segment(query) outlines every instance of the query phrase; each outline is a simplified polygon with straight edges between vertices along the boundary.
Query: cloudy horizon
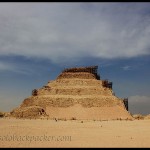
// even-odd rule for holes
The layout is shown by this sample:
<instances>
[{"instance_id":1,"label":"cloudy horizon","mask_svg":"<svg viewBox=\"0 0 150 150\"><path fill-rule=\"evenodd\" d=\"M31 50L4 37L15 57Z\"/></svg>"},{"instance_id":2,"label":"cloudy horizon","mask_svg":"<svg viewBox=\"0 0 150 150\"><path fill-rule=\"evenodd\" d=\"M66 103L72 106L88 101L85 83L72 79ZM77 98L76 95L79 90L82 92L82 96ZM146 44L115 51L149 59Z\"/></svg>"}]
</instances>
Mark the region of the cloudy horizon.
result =
<instances>
[{"instance_id":1,"label":"cloudy horizon","mask_svg":"<svg viewBox=\"0 0 150 150\"><path fill-rule=\"evenodd\" d=\"M31 91L36 88L40 88L50 80L54 80L61 71L66 67L87 66L98 65L100 74L102 79L110 79L113 83L113 90L117 96L122 98L127 97L129 98L129 111L133 113L150 114L150 95L149 91L150 79L150 41L150 3L107 3L54 3L56 2L50 3L26 3L6 3L0 3L0 58L0 110L5 111L10 111L14 108L20 105L25 98L31 95Z\"/></svg>"}]
</instances>

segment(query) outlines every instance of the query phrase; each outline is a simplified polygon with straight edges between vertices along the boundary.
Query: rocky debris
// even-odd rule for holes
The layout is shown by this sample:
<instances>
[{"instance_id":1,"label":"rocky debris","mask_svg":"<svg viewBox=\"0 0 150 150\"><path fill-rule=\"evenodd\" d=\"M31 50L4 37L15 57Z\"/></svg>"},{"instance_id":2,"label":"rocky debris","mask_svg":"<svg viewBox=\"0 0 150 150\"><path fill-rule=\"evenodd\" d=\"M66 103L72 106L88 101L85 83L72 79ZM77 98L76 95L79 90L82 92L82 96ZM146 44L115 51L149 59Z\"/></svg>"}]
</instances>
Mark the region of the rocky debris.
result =
<instances>
[{"instance_id":1,"label":"rocky debris","mask_svg":"<svg viewBox=\"0 0 150 150\"><path fill-rule=\"evenodd\" d=\"M137 120L146 120L150 119L150 114L146 115L139 114L135 114L131 116L133 117L133 118Z\"/></svg>"},{"instance_id":2,"label":"rocky debris","mask_svg":"<svg viewBox=\"0 0 150 150\"><path fill-rule=\"evenodd\" d=\"M144 117L145 120L150 119L150 114L149 114Z\"/></svg>"},{"instance_id":3,"label":"rocky debris","mask_svg":"<svg viewBox=\"0 0 150 150\"><path fill-rule=\"evenodd\" d=\"M18 118L40 118L42 116L46 116L45 109L41 107L37 106L28 106L30 107L25 107L17 108L13 110L10 112L11 116Z\"/></svg>"},{"instance_id":4,"label":"rocky debris","mask_svg":"<svg viewBox=\"0 0 150 150\"><path fill-rule=\"evenodd\" d=\"M144 120L144 116L140 114L135 114L133 115L132 115L134 119L140 120Z\"/></svg>"},{"instance_id":5,"label":"rocky debris","mask_svg":"<svg viewBox=\"0 0 150 150\"><path fill-rule=\"evenodd\" d=\"M3 117L4 117L5 113L0 111L0 118Z\"/></svg>"}]
</instances>

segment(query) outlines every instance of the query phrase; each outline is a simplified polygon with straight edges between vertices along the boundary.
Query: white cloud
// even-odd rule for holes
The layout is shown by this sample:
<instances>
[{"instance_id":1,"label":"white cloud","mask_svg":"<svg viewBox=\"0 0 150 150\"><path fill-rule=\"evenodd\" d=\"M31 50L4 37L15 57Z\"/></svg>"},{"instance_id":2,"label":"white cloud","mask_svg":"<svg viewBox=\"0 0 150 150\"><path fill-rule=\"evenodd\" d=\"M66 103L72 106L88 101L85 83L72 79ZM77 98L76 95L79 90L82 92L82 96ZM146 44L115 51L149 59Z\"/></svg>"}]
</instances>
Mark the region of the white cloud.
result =
<instances>
[{"instance_id":1,"label":"white cloud","mask_svg":"<svg viewBox=\"0 0 150 150\"><path fill-rule=\"evenodd\" d=\"M11 70L13 70L14 66L10 64L2 62L0 62L0 71Z\"/></svg>"},{"instance_id":2,"label":"white cloud","mask_svg":"<svg viewBox=\"0 0 150 150\"><path fill-rule=\"evenodd\" d=\"M150 96L146 96L142 95L144 96L138 95L133 96L129 97L129 111L133 113L134 114L140 114L138 113L142 114L147 115L145 114L150 114Z\"/></svg>"},{"instance_id":3,"label":"white cloud","mask_svg":"<svg viewBox=\"0 0 150 150\"><path fill-rule=\"evenodd\" d=\"M24 66L19 65L21 64L15 64L7 62L0 61L0 72L9 71L21 74L30 75L32 72L33 74L33 71L26 67Z\"/></svg>"},{"instance_id":4,"label":"white cloud","mask_svg":"<svg viewBox=\"0 0 150 150\"><path fill-rule=\"evenodd\" d=\"M131 66L127 66L129 65L122 67L122 69L126 71L131 69Z\"/></svg>"},{"instance_id":5,"label":"white cloud","mask_svg":"<svg viewBox=\"0 0 150 150\"><path fill-rule=\"evenodd\" d=\"M92 3L28 3L0 3L0 34L1 32L0 41L0 55L21 55L27 57L47 58L55 62L61 62L65 60L71 60L88 56L103 58L118 58L122 57L129 58L135 57L141 55L146 55L150 54L150 41L149 43L150 35L150 17L145 12L149 11L149 3L145 4L138 4L134 3L130 4Z\"/></svg>"},{"instance_id":6,"label":"white cloud","mask_svg":"<svg viewBox=\"0 0 150 150\"><path fill-rule=\"evenodd\" d=\"M150 103L150 97L146 96L134 95L136 96L133 96L129 97L130 102L133 103Z\"/></svg>"}]
</instances>

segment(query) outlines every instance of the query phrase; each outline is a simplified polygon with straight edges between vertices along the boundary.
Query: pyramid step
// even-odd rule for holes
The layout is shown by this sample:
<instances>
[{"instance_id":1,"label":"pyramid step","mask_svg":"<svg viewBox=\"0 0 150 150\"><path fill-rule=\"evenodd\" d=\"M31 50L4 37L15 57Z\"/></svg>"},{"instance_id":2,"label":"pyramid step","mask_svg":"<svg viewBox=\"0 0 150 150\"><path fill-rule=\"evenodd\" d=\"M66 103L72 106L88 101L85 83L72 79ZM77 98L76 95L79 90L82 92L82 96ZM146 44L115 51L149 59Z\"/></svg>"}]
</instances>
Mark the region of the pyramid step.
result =
<instances>
[{"instance_id":1,"label":"pyramid step","mask_svg":"<svg viewBox=\"0 0 150 150\"><path fill-rule=\"evenodd\" d=\"M123 102L114 96L89 96L91 95L85 96L75 96L57 95L45 95L41 96L38 96L32 97L25 99L21 107L34 106L34 105L44 107L48 106L59 107L66 107L73 106L75 104L80 104L85 107L101 107L106 106L108 107L118 105L122 105L123 107Z\"/></svg>"},{"instance_id":2,"label":"pyramid step","mask_svg":"<svg viewBox=\"0 0 150 150\"><path fill-rule=\"evenodd\" d=\"M95 75L91 73L87 72L64 72L60 74L57 78L58 79L69 79L67 78L72 79L96 79Z\"/></svg>"},{"instance_id":3,"label":"pyramid step","mask_svg":"<svg viewBox=\"0 0 150 150\"><path fill-rule=\"evenodd\" d=\"M83 86L85 87L76 86L66 87L68 86L63 87L61 86L56 86L58 87L47 88L43 88L38 90L38 95L56 95L54 94L59 95L112 95L112 90L108 89L109 88L104 88L92 86L93 87Z\"/></svg>"},{"instance_id":4,"label":"pyramid step","mask_svg":"<svg viewBox=\"0 0 150 150\"><path fill-rule=\"evenodd\" d=\"M103 87L102 84L102 80L90 79L81 79L83 80L79 79L58 79L54 81L49 81L47 85L48 86L50 87L55 86L94 86Z\"/></svg>"}]
</instances>

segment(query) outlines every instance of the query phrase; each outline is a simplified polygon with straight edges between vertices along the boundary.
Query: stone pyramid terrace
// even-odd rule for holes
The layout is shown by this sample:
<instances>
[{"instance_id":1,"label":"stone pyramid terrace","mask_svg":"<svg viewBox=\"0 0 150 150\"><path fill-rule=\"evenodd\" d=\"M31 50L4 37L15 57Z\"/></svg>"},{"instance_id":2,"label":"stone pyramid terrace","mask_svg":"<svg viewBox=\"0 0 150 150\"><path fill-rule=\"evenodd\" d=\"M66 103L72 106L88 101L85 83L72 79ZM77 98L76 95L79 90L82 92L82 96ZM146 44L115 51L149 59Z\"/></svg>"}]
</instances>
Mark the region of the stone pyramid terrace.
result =
<instances>
[{"instance_id":1,"label":"stone pyramid terrace","mask_svg":"<svg viewBox=\"0 0 150 150\"><path fill-rule=\"evenodd\" d=\"M32 95L24 100L20 107L14 109L11 113L12 116L22 118L37 118L43 116L45 116L51 119L70 119L93 120L109 120L126 119L130 119L132 118L128 110L128 101L120 98L116 97L112 89L112 82L105 80L100 80L100 75L97 74L98 66L91 66L89 67L72 68L64 69L62 72L57 78L56 80L50 81L46 85L39 89L35 89L32 91Z\"/></svg>"}]
</instances>

